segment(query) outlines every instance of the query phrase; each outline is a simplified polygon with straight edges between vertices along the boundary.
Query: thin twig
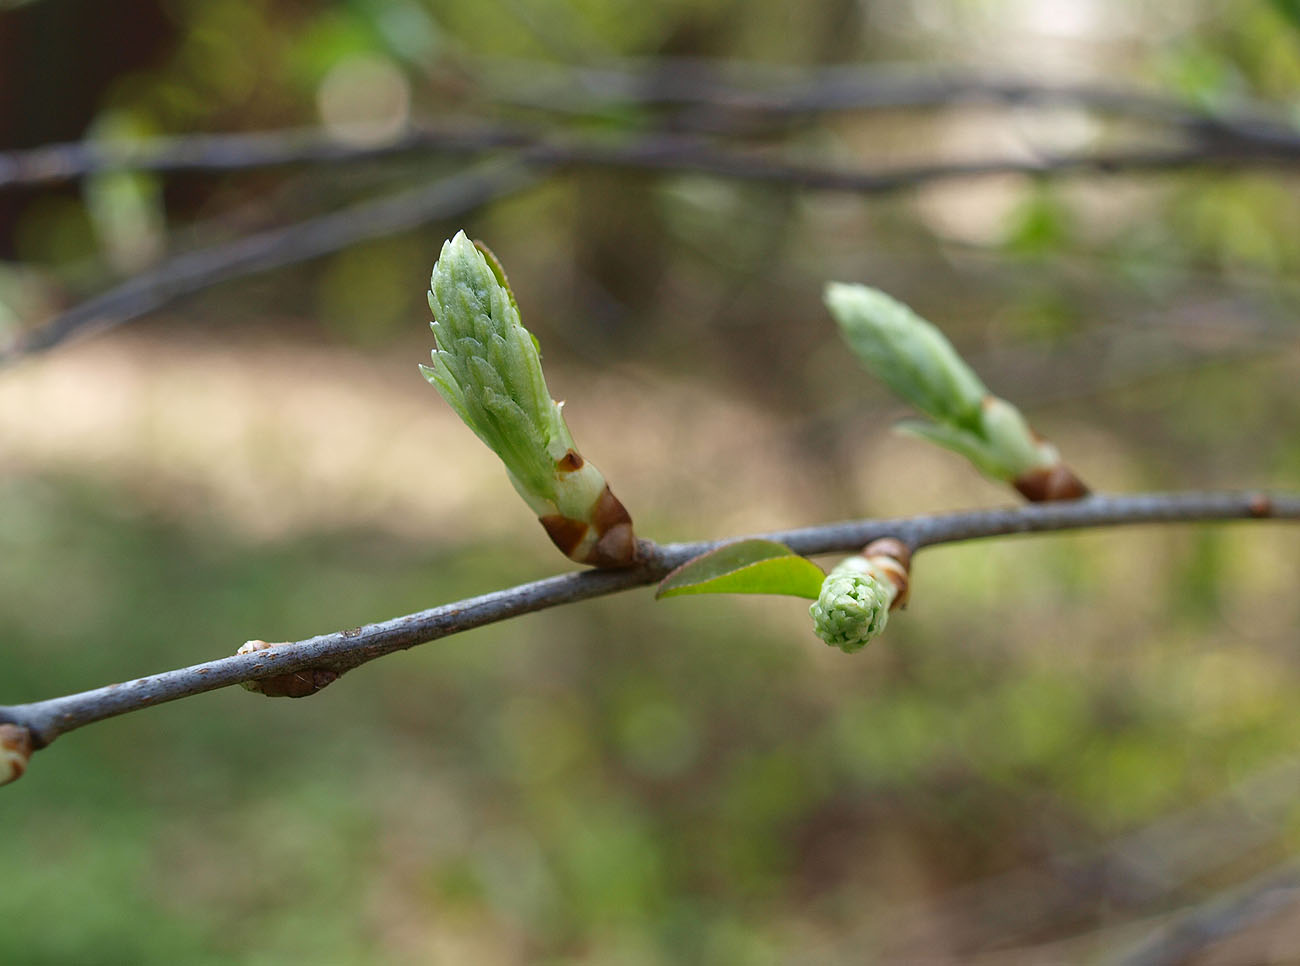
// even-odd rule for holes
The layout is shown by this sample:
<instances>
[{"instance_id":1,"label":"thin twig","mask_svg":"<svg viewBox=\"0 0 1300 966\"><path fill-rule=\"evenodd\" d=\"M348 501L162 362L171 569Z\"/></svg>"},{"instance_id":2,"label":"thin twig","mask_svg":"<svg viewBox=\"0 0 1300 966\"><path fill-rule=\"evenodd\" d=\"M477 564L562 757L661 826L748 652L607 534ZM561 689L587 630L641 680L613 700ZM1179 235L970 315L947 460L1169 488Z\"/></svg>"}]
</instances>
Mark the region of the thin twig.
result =
<instances>
[{"instance_id":1,"label":"thin twig","mask_svg":"<svg viewBox=\"0 0 1300 966\"><path fill-rule=\"evenodd\" d=\"M1049 854L1044 861L962 885L936 897L883 911L883 919L892 923L888 959L904 962L912 945L942 928L953 951L973 950L992 936L1003 942L1028 933L1043 934L1077 922L1081 909L1102 906L1110 913L1141 910L1180 891L1190 880L1201 878L1275 842L1294 806L1294 790L1300 782L1300 757L1275 761L1212 798L1166 815L1089 851Z\"/></svg>"},{"instance_id":2,"label":"thin twig","mask_svg":"<svg viewBox=\"0 0 1300 966\"><path fill-rule=\"evenodd\" d=\"M1192 143L1165 149L1127 149L1104 154L1048 156L1024 161L998 160L927 165L874 172L838 171L812 165L801 165L714 146L709 142L664 131L639 134L622 142L543 133L537 129L502 123L413 127L385 141L359 144L341 140L324 130L299 128L239 134L175 136L119 142L69 142L0 154L0 189L70 180L110 170L163 172L248 170L287 165L360 162L416 153L451 156L478 155L496 151L533 149L533 163L549 163L696 170L721 176L790 183L796 186L863 192L892 191L924 181L991 174L1164 169L1202 164L1294 163L1300 160L1300 132L1265 122L1231 121L1189 112L1183 126L1198 132Z\"/></svg>"},{"instance_id":3,"label":"thin twig","mask_svg":"<svg viewBox=\"0 0 1300 966\"><path fill-rule=\"evenodd\" d=\"M156 310L171 301L217 283L304 261L345 247L357 241L401 231L432 220L466 212L498 196L532 183L526 168L589 167L691 173L812 190L873 194L896 192L932 182L1010 174L1038 176L1162 171L1217 164L1281 162L1283 156L1195 147L1089 155L942 163L866 171L799 163L714 146L699 139L665 134L617 144L588 139L536 144L517 154L512 165L501 160L410 192L360 204L344 210L175 257L17 335L10 346L0 350L0 366L62 343L72 336L117 325Z\"/></svg>"},{"instance_id":4,"label":"thin twig","mask_svg":"<svg viewBox=\"0 0 1300 966\"><path fill-rule=\"evenodd\" d=\"M75 336L103 330L147 314L175 300L222 282L293 264L331 253L368 239L386 236L439 219L461 215L494 199L532 184L537 176L521 163L490 162L425 186L316 217L177 256L79 304L33 328L17 334L12 344L0 351L0 366L24 356L51 348Z\"/></svg>"},{"instance_id":5,"label":"thin twig","mask_svg":"<svg viewBox=\"0 0 1300 966\"><path fill-rule=\"evenodd\" d=\"M693 106L787 118L808 118L831 112L921 109L988 100L1014 105L1077 105L1099 112L1161 123L1192 136L1198 149L1231 150L1237 158L1253 153L1294 157L1300 150L1300 130L1254 104L1241 104L1229 110L1208 112L1156 93L1085 84L1049 85L1020 79L892 67L783 71L767 66L688 60L653 61L634 71L509 62L484 71L484 82L495 100L574 113L619 106ZM320 129L298 128L247 133L182 135L118 141L84 140L0 153L0 188L69 180L108 170L222 172L298 164L351 163L414 153L465 155L558 142L538 128L515 124L455 121L410 127L385 140L357 143Z\"/></svg>"},{"instance_id":6,"label":"thin twig","mask_svg":"<svg viewBox=\"0 0 1300 966\"><path fill-rule=\"evenodd\" d=\"M626 61L605 67L583 68L505 60L480 64L474 75L497 102L567 114L587 114L625 107L697 107L776 118L807 118L829 113L932 109L981 101L1017 105L1081 107L1098 113L1160 123L1203 138L1231 138L1275 146L1300 147L1300 132L1269 106L1244 100L1211 112L1159 93L1092 83L1048 84L1028 79L906 65L837 66L813 69L690 58L658 58L646 61Z\"/></svg>"},{"instance_id":7,"label":"thin twig","mask_svg":"<svg viewBox=\"0 0 1300 966\"><path fill-rule=\"evenodd\" d=\"M1186 963L1213 943L1243 931L1300 901L1300 863L1293 860L1272 869L1239 887L1219 895L1178 915L1155 934L1115 960L1117 966L1175 966Z\"/></svg>"},{"instance_id":8,"label":"thin twig","mask_svg":"<svg viewBox=\"0 0 1300 966\"><path fill-rule=\"evenodd\" d=\"M1194 146L1128 150L1087 154L1041 154L1031 157L927 163L867 170L791 161L762 153L719 148L693 137L661 135L624 144L574 141L539 145L532 155L538 161L563 166L685 172L806 189L863 194L892 193L935 182L1007 175L1052 176L1056 175L1150 173L1199 167L1269 164L1291 165L1300 162L1300 144L1295 151L1269 152L1250 148Z\"/></svg>"},{"instance_id":9,"label":"thin twig","mask_svg":"<svg viewBox=\"0 0 1300 966\"><path fill-rule=\"evenodd\" d=\"M659 581L673 568L728 541L705 541L662 545L642 543L642 564L630 569L570 573L520 585L359 628L326 634L248 654L237 655L72 695L0 708L0 721L26 728L37 748L82 725L165 702L241 683L312 669L342 672L392 652L542 609L619 592ZM1005 535L1131 524L1253 519L1300 520L1300 493L1214 492L1096 496L1085 500L883 520L860 520L761 535L807 555L855 551L877 537L896 536L915 550L946 543Z\"/></svg>"},{"instance_id":10,"label":"thin twig","mask_svg":"<svg viewBox=\"0 0 1300 966\"><path fill-rule=\"evenodd\" d=\"M414 153L426 153L453 156L481 154L508 148L525 148L540 139L536 131L513 125L476 123L409 128L390 138L359 143L339 138L320 128L295 128L246 133L185 135L114 141L83 141L51 144L31 149L0 153L0 188L30 186L76 179L106 171L125 170L156 172L211 172L236 171L302 164L355 163Z\"/></svg>"}]
</instances>

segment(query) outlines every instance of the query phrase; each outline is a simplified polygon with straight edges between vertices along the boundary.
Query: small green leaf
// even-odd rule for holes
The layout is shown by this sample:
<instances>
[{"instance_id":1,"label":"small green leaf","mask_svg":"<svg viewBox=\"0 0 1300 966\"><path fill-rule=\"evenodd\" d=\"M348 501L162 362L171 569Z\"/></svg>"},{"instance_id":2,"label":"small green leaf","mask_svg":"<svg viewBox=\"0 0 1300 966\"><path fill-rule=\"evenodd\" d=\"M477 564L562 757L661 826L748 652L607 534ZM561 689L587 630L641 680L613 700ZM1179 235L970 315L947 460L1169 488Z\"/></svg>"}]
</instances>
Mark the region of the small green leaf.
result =
<instances>
[{"instance_id":1,"label":"small green leaf","mask_svg":"<svg viewBox=\"0 0 1300 966\"><path fill-rule=\"evenodd\" d=\"M505 291L512 305L518 311L519 307L503 267L494 252L483 242L476 240L472 244L484 257L490 269L500 285ZM537 337L530 332L533 337L534 344L537 345Z\"/></svg>"},{"instance_id":2,"label":"small green leaf","mask_svg":"<svg viewBox=\"0 0 1300 966\"><path fill-rule=\"evenodd\" d=\"M655 598L690 594L733 593L788 595L814 600L818 598L825 575L817 565L793 552L782 544L769 540L749 539L726 545L696 557L671 572L659 585Z\"/></svg>"}]
</instances>

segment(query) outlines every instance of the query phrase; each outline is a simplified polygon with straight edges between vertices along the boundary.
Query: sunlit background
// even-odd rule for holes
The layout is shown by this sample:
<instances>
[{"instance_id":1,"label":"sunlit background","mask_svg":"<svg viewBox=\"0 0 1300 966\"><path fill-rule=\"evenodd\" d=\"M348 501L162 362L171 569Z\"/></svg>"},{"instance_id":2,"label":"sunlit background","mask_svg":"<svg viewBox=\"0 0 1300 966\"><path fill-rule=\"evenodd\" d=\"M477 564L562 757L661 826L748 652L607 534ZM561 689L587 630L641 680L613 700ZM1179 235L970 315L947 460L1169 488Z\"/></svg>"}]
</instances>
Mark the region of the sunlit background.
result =
<instances>
[{"instance_id":1,"label":"sunlit background","mask_svg":"<svg viewBox=\"0 0 1300 966\"><path fill-rule=\"evenodd\" d=\"M1273 874L1300 853L1300 543L1286 526L1218 525L1017 538L930 550L916 560L911 605L867 651L849 657L820 644L798 599L608 597L488 627L368 664L308 701L272 701L232 688L91 726L58 740L0 800L0 962L17 964L418 963L1087 963L1122 957L1184 911ZM1018 402L1096 489L1299 486L1300 176L1283 166L954 180L878 196L585 166L537 172L537 182L465 214L210 287L124 325L0 368L0 703L32 701L232 653L245 639L292 640L409 612L567 569L489 454L417 373L432 344L423 289L440 242L462 226L501 256L581 449L600 465L648 538L716 538L841 519L1009 503L1015 498L949 455L889 432L904 411L846 357L819 296L827 279L885 287L942 326L998 393ZM0 5L0 152L68 141L320 127L349 147L383 144L416 124L500 123L620 141L711 120L707 109L641 104L610 87L565 85L579 66L635 77L665 58L710 58L770 81L824 65L1156 92L1194 108L1300 117L1300 6L1290 0L749 2L734 0L261 0L34 0ZM432 150L382 158L225 172L108 172L69 182L0 187L0 341L18 337L57 313L169 258L434 182L474 162ZM1168 131L1064 103L1007 105L976 98L933 108L812 114L735 144L769 156L868 170L958 160L1023 159L1166 143ZM1272 911L1172 963L1294 962L1300 947L1300 901L1294 888Z\"/></svg>"}]
</instances>

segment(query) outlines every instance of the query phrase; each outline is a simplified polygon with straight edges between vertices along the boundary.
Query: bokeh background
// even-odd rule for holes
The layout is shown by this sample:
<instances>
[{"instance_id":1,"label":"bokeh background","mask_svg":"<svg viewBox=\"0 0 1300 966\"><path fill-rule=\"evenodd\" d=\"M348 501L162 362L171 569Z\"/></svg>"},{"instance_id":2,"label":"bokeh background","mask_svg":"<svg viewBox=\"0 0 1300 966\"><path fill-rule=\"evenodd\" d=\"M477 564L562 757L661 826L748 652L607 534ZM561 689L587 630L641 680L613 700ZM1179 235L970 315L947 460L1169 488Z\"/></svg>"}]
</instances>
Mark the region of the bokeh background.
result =
<instances>
[{"instance_id":1,"label":"bokeh background","mask_svg":"<svg viewBox=\"0 0 1300 966\"><path fill-rule=\"evenodd\" d=\"M1018 538L930 550L916 561L912 605L869 650L850 658L819 643L799 600L620 595L491 626L367 665L308 701L271 701L234 688L105 722L61 738L0 801L0 961L17 964L1111 962L1191 908L1286 870L1300 848L1300 552L1284 525L1221 525ZM491 456L417 374L432 344L423 292L440 241L462 226L502 257L581 448L603 468L646 536L662 540L715 538L847 518L1009 503L1012 497L948 455L889 433L903 411L846 358L819 297L829 278L883 286L941 325L999 393L1017 401L1098 490L1298 485L1300 180L1286 165L1229 165L1173 171L951 180L878 196L586 166L539 173L535 183L468 212L197 292L129 324L5 366L0 386L0 702L35 700L216 657L249 639L298 640L564 570ZM1110 117L1069 102L1035 105L962 98L935 108L801 114L767 126L737 107L648 106L611 78L733 69L758 87L822 67L1018 78L1039 85L1090 83L1157 94L1197 109L1300 117L1300 8L1292 0L747 2L732 0L316 0L38 0L0 5L0 149L69 141L322 126L352 145L427 123L514 124L625 143L660 131L703 131L753 152L864 170L965 159L1028 159L1168 141L1158 122ZM0 335L17 338L64 308L174 257L432 182L465 169L470 159L433 150L367 161L219 172L123 173L0 189ZM1266 916L1199 943L1182 963L1295 962L1300 945L1295 881Z\"/></svg>"}]
</instances>

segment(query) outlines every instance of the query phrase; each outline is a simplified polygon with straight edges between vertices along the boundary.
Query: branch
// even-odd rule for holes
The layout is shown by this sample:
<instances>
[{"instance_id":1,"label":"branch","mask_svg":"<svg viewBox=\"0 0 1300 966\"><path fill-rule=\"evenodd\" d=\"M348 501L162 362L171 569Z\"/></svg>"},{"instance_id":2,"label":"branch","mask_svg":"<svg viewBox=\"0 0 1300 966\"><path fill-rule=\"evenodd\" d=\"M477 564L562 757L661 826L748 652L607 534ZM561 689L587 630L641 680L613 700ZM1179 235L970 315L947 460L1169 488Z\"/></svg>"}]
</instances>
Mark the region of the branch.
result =
<instances>
[{"instance_id":1,"label":"branch","mask_svg":"<svg viewBox=\"0 0 1300 966\"><path fill-rule=\"evenodd\" d=\"M470 126L429 126L407 129L393 138L373 143L358 144L342 140L320 128L297 128L233 134L203 134L133 139L129 141L83 141L51 144L29 149L0 153L0 188L36 185L71 180L106 171L121 170L156 172L212 172L235 171L301 164L353 163L419 152L458 155L480 154L507 148L524 148L538 141L538 133L518 126L477 124Z\"/></svg>"},{"instance_id":2,"label":"branch","mask_svg":"<svg viewBox=\"0 0 1300 966\"><path fill-rule=\"evenodd\" d=\"M76 334L112 327L154 311L180 297L221 282L312 259L368 238L380 237L479 207L495 197L534 183L526 168L585 167L684 172L805 189L868 194L892 193L932 182L1010 174L1037 176L1161 171L1208 165L1300 162L1300 154L1268 153L1253 149L1190 147L1106 154L942 163L866 171L791 162L747 152L717 148L696 138L662 134L620 144L591 139L536 143L515 155L513 166L496 161L425 187L175 257L16 336L10 346L0 349L0 366L30 354L52 348Z\"/></svg>"},{"instance_id":3,"label":"branch","mask_svg":"<svg viewBox=\"0 0 1300 966\"><path fill-rule=\"evenodd\" d=\"M995 102L1010 105L1075 106L1106 114L1166 124L1200 137L1231 138L1278 146L1300 147L1300 133L1270 106L1244 100L1212 113L1159 93L1095 84L1045 84L1027 79L902 65L836 66L814 70L693 58L624 61L607 68L573 68L547 63L501 61L483 66L478 73L495 101L567 114L588 114L616 107L705 107L720 111L780 118L799 118L830 113L943 108L973 102Z\"/></svg>"},{"instance_id":4,"label":"branch","mask_svg":"<svg viewBox=\"0 0 1300 966\"><path fill-rule=\"evenodd\" d=\"M1270 870L1234 890L1215 896L1177 916L1154 935L1115 961L1120 966L1173 966L1187 962L1215 942L1243 931L1293 905L1300 896L1300 863L1290 861Z\"/></svg>"},{"instance_id":5,"label":"branch","mask_svg":"<svg viewBox=\"0 0 1300 966\"><path fill-rule=\"evenodd\" d=\"M663 134L619 145L588 141L542 144L533 149L535 160L551 164L587 167L686 172L800 188L862 194L892 193L934 182L1014 174L1037 176L1092 174L1148 173L1206 166L1269 164L1294 164L1300 162L1300 140L1294 149L1267 150L1246 145L1197 145L1088 154L1040 154L1033 157L928 163L866 170L796 162L761 153L720 148L695 138Z\"/></svg>"},{"instance_id":6,"label":"branch","mask_svg":"<svg viewBox=\"0 0 1300 966\"><path fill-rule=\"evenodd\" d=\"M1180 891L1190 880L1199 880L1277 842L1294 807L1294 789L1300 785L1300 757L1272 762L1209 799L1156 819L1086 852L1051 852L1040 861L953 888L934 897L881 910L882 920L891 923L890 961L898 961L923 937L942 929L954 950L973 948L984 937L1055 933L1078 926L1080 909L1104 906L1112 916L1121 912L1131 916Z\"/></svg>"},{"instance_id":7,"label":"branch","mask_svg":"<svg viewBox=\"0 0 1300 966\"><path fill-rule=\"evenodd\" d=\"M1200 146L1294 156L1300 149L1300 130L1264 105L1244 101L1213 113L1157 93L1092 84L1053 85L1022 79L893 65L836 67L813 70L691 59L659 59L647 62L625 61L621 68L570 68L548 63L499 61L478 66L468 79L482 84L493 101L580 115L617 107L706 107L718 112L783 119L815 117L828 113L937 108L986 100L1011 105L1080 106L1099 113L1130 117L1169 126L1191 136ZM349 143L321 129L291 129L250 133L185 135L121 141L80 141L0 153L0 188L68 180L107 170L172 171L232 171L285 165L360 162L419 152L461 155L532 146L547 141L543 131L513 124L452 123L409 128L389 140L367 144Z\"/></svg>"},{"instance_id":8,"label":"branch","mask_svg":"<svg viewBox=\"0 0 1300 966\"><path fill-rule=\"evenodd\" d=\"M768 161L759 156L707 147L708 143L664 131L648 133L619 145L588 138L548 135L534 128L498 123L450 127L428 126L410 128L389 140L366 144L347 143L321 129L289 129L237 134L207 134L140 139L127 142L73 141L0 154L0 189L65 181L113 170L161 172L222 172L301 164L353 163L419 153L460 156L512 149L533 149L537 163L698 170L723 176L782 181L800 186L864 192L896 190L922 181L1013 172L1040 173L1081 170L1159 169L1205 163L1295 162L1300 159L1300 131L1269 121L1201 114L1184 108L1164 119L1194 135L1192 143L1165 150L1128 150L1099 155L1046 156L1036 161L990 161L918 166L914 178L905 176L913 168L866 172L839 171L825 181L827 169ZM791 114L816 109L778 98L772 104ZM948 93L979 95L953 87ZM744 174L752 168L766 173Z\"/></svg>"},{"instance_id":9,"label":"branch","mask_svg":"<svg viewBox=\"0 0 1300 966\"><path fill-rule=\"evenodd\" d=\"M14 706L0 706L0 720L25 731L35 748L45 747L57 737L83 725L177 699L241 683L306 671L343 672L387 654L524 614L656 583L678 565L730 541L707 541L659 545L642 543L640 566L619 570L591 570L552 577L358 628L326 634L63 697ZM886 536L897 537L915 551L940 544L1020 533L1033 533L1132 524L1255 519L1300 520L1300 493L1210 492L1097 496L1085 500L892 519L869 519L763 534L804 555L857 551L869 541Z\"/></svg>"},{"instance_id":10,"label":"branch","mask_svg":"<svg viewBox=\"0 0 1300 966\"><path fill-rule=\"evenodd\" d=\"M346 248L363 240L394 234L435 220L457 216L533 183L536 177L522 164L494 162L462 172L425 186L323 215L170 258L160 265L84 301L29 330L17 334L10 345L0 350L0 366L58 345L76 335L107 329L147 314L175 300L221 282L291 265Z\"/></svg>"}]
</instances>

